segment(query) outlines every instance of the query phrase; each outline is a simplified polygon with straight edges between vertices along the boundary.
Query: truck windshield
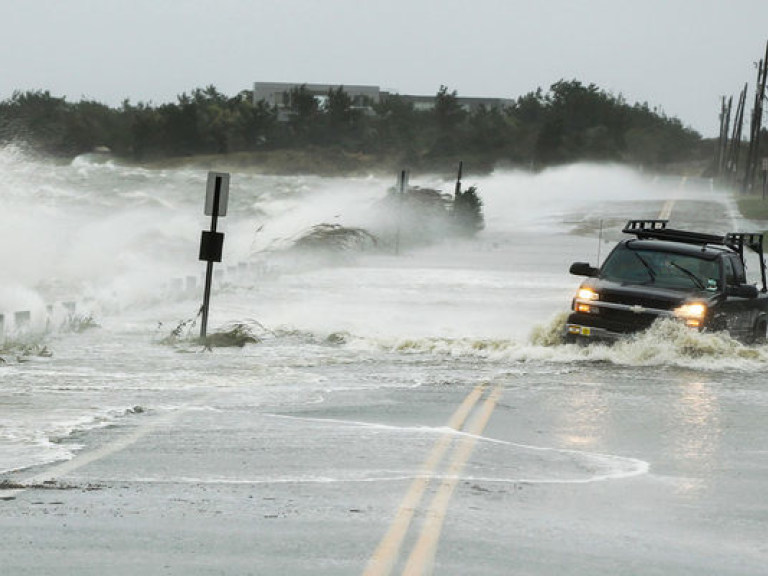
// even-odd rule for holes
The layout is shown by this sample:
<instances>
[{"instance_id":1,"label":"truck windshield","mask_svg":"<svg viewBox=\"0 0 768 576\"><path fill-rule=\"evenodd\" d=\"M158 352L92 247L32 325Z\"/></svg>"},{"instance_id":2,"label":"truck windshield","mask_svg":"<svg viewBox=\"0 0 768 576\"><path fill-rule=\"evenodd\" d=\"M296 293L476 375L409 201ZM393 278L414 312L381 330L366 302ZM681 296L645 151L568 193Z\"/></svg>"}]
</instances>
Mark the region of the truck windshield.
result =
<instances>
[{"instance_id":1,"label":"truck windshield","mask_svg":"<svg viewBox=\"0 0 768 576\"><path fill-rule=\"evenodd\" d=\"M652 284L659 287L684 290L694 289L712 291L716 291L719 285L720 273L718 261L699 258L695 256L649 250L632 250L621 244L614 250L601 268L600 277L611 281L634 284Z\"/></svg>"}]
</instances>

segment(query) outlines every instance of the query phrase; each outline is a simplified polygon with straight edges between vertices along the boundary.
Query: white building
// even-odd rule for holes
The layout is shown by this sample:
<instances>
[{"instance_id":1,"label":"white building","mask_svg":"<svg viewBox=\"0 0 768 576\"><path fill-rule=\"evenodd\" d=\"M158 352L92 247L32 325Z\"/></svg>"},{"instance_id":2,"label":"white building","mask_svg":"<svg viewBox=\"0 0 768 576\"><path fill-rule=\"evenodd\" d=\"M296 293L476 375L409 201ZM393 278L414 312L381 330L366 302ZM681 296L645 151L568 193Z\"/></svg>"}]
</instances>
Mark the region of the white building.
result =
<instances>
[{"instance_id":1,"label":"white building","mask_svg":"<svg viewBox=\"0 0 768 576\"><path fill-rule=\"evenodd\" d=\"M255 82L252 96L254 105L262 101L277 108L279 120L287 120L290 116L291 104L291 91L298 88L302 87L316 97L319 101L323 102L331 90L342 88L352 99L352 107L371 112L371 106L380 102L390 96L390 92L382 91L379 86L361 85L277 83L271 82ZM515 100L498 98L477 98L457 97L458 102L466 111L471 112L482 106L489 108L501 108L512 105ZM397 95L407 102L411 102L416 110L431 110L435 104L435 96Z\"/></svg>"}]
</instances>

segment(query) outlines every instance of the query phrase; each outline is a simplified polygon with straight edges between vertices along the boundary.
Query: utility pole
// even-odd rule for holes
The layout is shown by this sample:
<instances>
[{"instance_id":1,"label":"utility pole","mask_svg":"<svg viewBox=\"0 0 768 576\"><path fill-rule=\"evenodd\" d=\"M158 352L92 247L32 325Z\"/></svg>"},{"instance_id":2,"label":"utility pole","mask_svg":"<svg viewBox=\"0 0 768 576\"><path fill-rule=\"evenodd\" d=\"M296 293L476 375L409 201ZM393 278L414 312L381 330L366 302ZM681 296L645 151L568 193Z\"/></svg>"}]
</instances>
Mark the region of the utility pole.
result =
<instances>
[{"instance_id":1,"label":"utility pole","mask_svg":"<svg viewBox=\"0 0 768 576\"><path fill-rule=\"evenodd\" d=\"M758 72L755 99L751 121L750 142L747 159L743 188L743 192L749 191L753 186L756 174L759 154L760 134L762 128L763 102L765 98L766 82L766 77L768 77L768 43L767 41L765 57L761 59L758 65Z\"/></svg>"},{"instance_id":2,"label":"utility pole","mask_svg":"<svg viewBox=\"0 0 768 576\"><path fill-rule=\"evenodd\" d=\"M726 99L724 95L721 101L720 124L720 130L717 148L715 156L715 165L716 175L722 178L726 171L728 160L729 142L728 138L730 126L732 109L733 97L729 97L726 106Z\"/></svg>"},{"instance_id":3,"label":"utility pole","mask_svg":"<svg viewBox=\"0 0 768 576\"><path fill-rule=\"evenodd\" d=\"M727 136L726 113L726 103L725 96L721 96L721 110L719 116L720 124L718 141L715 153L715 168L716 176L719 177L722 175L722 168L724 152L727 146Z\"/></svg>"},{"instance_id":4,"label":"utility pole","mask_svg":"<svg viewBox=\"0 0 768 576\"><path fill-rule=\"evenodd\" d=\"M768 186L768 157L764 157L762 160L762 185L763 183L762 190L762 199L765 200L766 198L766 194Z\"/></svg>"},{"instance_id":5,"label":"utility pole","mask_svg":"<svg viewBox=\"0 0 768 576\"><path fill-rule=\"evenodd\" d=\"M727 155L726 164L728 174L726 178L730 181L735 179L737 173L741 149L744 111L746 102L746 98L748 86L746 82L740 95L736 110L733 126L733 130L730 147Z\"/></svg>"},{"instance_id":6,"label":"utility pole","mask_svg":"<svg viewBox=\"0 0 768 576\"><path fill-rule=\"evenodd\" d=\"M721 154L721 164L719 167L719 172L721 176L725 173L727 160L728 138L730 127L732 108L733 100L733 96L729 97L725 116L725 120L722 149Z\"/></svg>"}]
</instances>

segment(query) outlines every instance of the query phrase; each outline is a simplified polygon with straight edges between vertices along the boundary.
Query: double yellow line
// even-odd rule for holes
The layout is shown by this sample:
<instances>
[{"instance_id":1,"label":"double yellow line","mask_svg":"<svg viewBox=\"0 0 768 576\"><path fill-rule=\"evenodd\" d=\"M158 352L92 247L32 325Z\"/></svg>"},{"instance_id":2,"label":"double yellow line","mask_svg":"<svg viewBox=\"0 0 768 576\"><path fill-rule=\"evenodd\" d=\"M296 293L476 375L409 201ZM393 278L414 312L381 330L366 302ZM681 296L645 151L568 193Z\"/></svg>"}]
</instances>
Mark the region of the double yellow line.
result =
<instances>
[{"instance_id":1,"label":"double yellow line","mask_svg":"<svg viewBox=\"0 0 768 576\"><path fill-rule=\"evenodd\" d=\"M667 220L671 217L672 210L677 200L673 198L666 201L663 206L659 214L658 219ZM679 184L678 185L678 189L681 190L685 188L688 178L687 176L683 176Z\"/></svg>"},{"instance_id":2,"label":"double yellow line","mask_svg":"<svg viewBox=\"0 0 768 576\"><path fill-rule=\"evenodd\" d=\"M455 447L441 483L432 499L418 539L407 560L402 574L409 575L431 574L433 567L437 546L450 499L459 480L459 476L471 454L479 435L483 432L502 393L501 385L492 389L480 408L475 412L465 428L463 428L475 406L484 395L488 387L485 383L477 386L469 393L446 425L451 429L465 433ZM422 466L419 475L415 478L400 505L388 531L374 552L364 572L364 576L385 576L390 574L399 557L402 546L416 510L422 501L425 491L456 436L453 432L448 432L439 438Z\"/></svg>"},{"instance_id":3,"label":"double yellow line","mask_svg":"<svg viewBox=\"0 0 768 576\"><path fill-rule=\"evenodd\" d=\"M661 210L659 214L658 219L664 220L668 220L670 218L675 202L674 198L666 201Z\"/></svg>"}]
</instances>

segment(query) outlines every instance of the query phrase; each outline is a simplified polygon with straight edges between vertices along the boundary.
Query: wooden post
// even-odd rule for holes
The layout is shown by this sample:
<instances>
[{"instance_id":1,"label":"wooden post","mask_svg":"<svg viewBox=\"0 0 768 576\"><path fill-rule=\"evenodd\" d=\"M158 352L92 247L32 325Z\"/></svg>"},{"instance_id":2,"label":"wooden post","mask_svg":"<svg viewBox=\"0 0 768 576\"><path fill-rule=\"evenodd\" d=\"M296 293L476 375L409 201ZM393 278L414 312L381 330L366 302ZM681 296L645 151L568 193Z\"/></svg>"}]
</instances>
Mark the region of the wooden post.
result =
<instances>
[{"instance_id":1,"label":"wooden post","mask_svg":"<svg viewBox=\"0 0 768 576\"><path fill-rule=\"evenodd\" d=\"M455 199L461 196L461 185L463 166L463 161L460 161L459 164L456 184L455 187Z\"/></svg>"},{"instance_id":2,"label":"wooden post","mask_svg":"<svg viewBox=\"0 0 768 576\"><path fill-rule=\"evenodd\" d=\"M402 207L408 187L408 172L402 169L399 180L399 188L397 206L397 217L395 241L395 255L399 255L400 243L402 212Z\"/></svg>"}]
</instances>

